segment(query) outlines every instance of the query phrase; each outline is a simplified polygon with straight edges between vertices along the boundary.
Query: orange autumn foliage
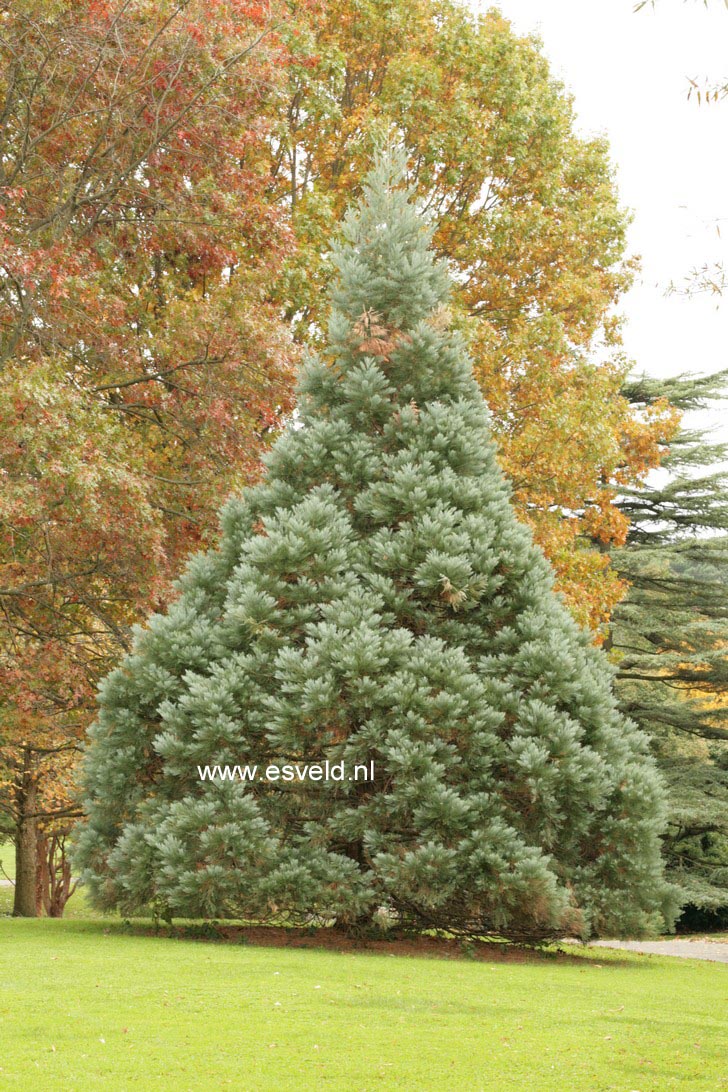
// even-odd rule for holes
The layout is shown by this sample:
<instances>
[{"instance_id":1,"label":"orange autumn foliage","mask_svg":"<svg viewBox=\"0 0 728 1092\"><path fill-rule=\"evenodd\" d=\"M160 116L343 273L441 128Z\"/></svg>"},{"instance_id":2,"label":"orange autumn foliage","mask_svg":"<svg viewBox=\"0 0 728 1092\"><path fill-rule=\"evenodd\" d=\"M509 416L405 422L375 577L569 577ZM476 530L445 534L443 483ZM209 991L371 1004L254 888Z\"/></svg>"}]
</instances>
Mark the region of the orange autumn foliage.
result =
<instances>
[{"instance_id":1,"label":"orange autumn foliage","mask_svg":"<svg viewBox=\"0 0 728 1092\"><path fill-rule=\"evenodd\" d=\"M306 20L294 46L287 95L275 135L272 170L280 194L290 205L299 248L287 264L280 296L302 331L325 321L319 303L330 274L325 245L369 165L376 146L391 138L407 147L410 180L436 224L435 247L448 260L459 289L452 305L470 341L478 379L492 411L503 466L513 483L515 502L556 569L560 586L578 620L592 627L598 637L624 590L601 547L623 542L626 526L613 502L620 485L638 482L658 463L677 424L677 414L665 403L639 417L619 392L629 366L620 350L619 322L614 310L635 269L625 255L626 214L619 206L606 144L577 136L571 99L551 73L537 41L519 37L497 12L478 18L452 0L369 0L355 4L334 0Z\"/></svg>"},{"instance_id":2,"label":"orange autumn foliage","mask_svg":"<svg viewBox=\"0 0 728 1092\"><path fill-rule=\"evenodd\" d=\"M14 822L61 819L74 810L68 796L71 764L94 710L96 684L129 644L132 625L165 600L185 556L215 536L219 506L229 492L255 477L270 434L290 410L295 351L270 292L291 236L284 214L268 194L267 113L274 89L283 80L288 53L275 29L284 13L277 2L139 0L123 3L18 0L1 6L0 309L0 474L0 810Z\"/></svg>"}]
</instances>

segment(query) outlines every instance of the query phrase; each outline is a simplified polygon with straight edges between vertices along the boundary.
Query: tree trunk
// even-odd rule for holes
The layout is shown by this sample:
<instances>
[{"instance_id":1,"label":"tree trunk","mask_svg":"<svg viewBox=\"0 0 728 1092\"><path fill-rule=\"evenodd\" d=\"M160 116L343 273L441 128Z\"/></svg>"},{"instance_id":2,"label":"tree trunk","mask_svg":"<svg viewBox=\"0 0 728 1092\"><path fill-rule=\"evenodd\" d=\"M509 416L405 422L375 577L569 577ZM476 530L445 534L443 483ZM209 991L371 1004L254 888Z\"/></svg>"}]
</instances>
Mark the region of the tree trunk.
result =
<instances>
[{"instance_id":1,"label":"tree trunk","mask_svg":"<svg viewBox=\"0 0 728 1092\"><path fill-rule=\"evenodd\" d=\"M48 908L50 900L49 890L51 886L50 871L48 861L48 839L41 830L37 830L36 851L36 915L41 917L44 913L48 914Z\"/></svg>"},{"instance_id":2,"label":"tree trunk","mask_svg":"<svg viewBox=\"0 0 728 1092\"><path fill-rule=\"evenodd\" d=\"M69 831L63 830L50 833L39 832L37 842L37 875L36 898L37 911L39 916L45 913L49 917L58 918L62 917L66 903L76 889L76 882L72 882L70 862L66 855L66 839Z\"/></svg>"},{"instance_id":3,"label":"tree trunk","mask_svg":"<svg viewBox=\"0 0 728 1092\"><path fill-rule=\"evenodd\" d=\"M23 754L23 765L21 779L16 798L18 818L16 828L15 844L16 854L16 871L13 916L22 917L38 917L36 893L37 851L37 785L31 751L27 747Z\"/></svg>"}]
</instances>

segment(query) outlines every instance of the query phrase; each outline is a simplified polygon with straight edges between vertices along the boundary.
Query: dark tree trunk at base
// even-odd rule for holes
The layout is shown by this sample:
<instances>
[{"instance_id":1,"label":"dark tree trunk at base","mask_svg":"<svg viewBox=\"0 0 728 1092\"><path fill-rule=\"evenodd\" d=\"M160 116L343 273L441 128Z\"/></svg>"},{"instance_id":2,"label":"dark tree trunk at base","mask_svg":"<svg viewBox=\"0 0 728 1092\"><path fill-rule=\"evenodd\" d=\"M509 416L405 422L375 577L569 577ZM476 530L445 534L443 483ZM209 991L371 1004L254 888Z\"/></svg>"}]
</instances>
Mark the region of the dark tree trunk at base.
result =
<instances>
[{"instance_id":1,"label":"dark tree trunk at base","mask_svg":"<svg viewBox=\"0 0 728 1092\"><path fill-rule=\"evenodd\" d=\"M22 778L17 796L18 814L15 843L16 851L16 872L13 916L22 917L37 917L36 881L37 859L37 788L30 751L26 749L24 756Z\"/></svg>"}]
</instances>

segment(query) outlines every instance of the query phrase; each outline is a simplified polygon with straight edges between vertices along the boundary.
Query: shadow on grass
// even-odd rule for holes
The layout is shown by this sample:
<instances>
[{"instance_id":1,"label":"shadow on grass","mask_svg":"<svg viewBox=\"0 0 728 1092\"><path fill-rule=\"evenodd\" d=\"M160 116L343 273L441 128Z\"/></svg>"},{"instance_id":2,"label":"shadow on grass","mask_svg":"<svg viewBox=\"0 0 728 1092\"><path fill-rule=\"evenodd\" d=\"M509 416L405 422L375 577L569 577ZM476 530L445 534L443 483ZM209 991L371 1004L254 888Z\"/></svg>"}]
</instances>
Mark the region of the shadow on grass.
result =
<instances>
[{"instance_id":1,"label":"shadow on grass","mask_svg":"<svg viewBox=\"0 0 728 1092\"><path fill-rule=\"evenodd\" d=\"M101 918L67 921L67 931L97 932L104 935L141 937L210 943L224 945L241 945L411 958L425 958L518 964L556 963L596 967L615 967L638 966L641 961L632 952L628 955L607 949L596 950L575 944L568 949L556 944L532 947L494 940L475 940L437 935L423 935L389 932L385 935L352 936L334 927L296 927L230 922L181 921L175 924L161 924L149 919L122 920Z\"/></svg>"}]
</instances>

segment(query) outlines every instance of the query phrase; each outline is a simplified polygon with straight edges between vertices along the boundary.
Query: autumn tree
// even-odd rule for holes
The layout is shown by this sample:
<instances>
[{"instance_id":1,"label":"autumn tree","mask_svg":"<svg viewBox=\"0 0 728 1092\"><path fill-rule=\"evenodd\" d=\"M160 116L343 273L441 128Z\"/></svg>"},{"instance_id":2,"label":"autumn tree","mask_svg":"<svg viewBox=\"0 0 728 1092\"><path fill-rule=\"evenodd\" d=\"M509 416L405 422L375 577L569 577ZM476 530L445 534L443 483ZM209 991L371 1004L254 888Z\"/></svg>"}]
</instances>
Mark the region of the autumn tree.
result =
<instances>
[{"instance_id":1,"label":"autumn tree","mask_svg":"<svg viewBox=\"0 0 728 1092\"><path fill-rule=\"evenodd\" d=\"M257 473L259 454L289 405L291 347L269 289L291 237L267 194L266 112L286 63L275 3L127 0L114 2L14 0L0 11L0 459L3 485L0 506L0 743L2 747L2 807L14 822L17 857L16 914L35 913L35 850L38 822L62 821L74 810L67 796L70 759L88 723L96 681L128 645L130 624L164 598L183 555L209 537L221 498Z\"/></svg>"},{"instance_id":2,"label":"autumn tree","mask_svg":"<svg viewBox=\"0 0 728 1092\"><path fill-rule=\"evenodd\" d=\"M334 1L306 20L292 47L294 58L273 146L273 174L291 209L299 249L287 262L281 297L301 334L321 322L322 290L332 273L325 242L369 166L376 144L393 131L408 149L408 178L435 219L434 249L447 259L457 284L453 309L471 344L477 378L493 414L501 462L513 483L515 502L557 570L560 586L576 616L599 633L625 586L610 568L607 547L624 541L627 523L614 501L622 487L639 481L657 463L678 417L664 400L637 414L620 391L629 367L622 354L615 306L632 277L634 262L625 258L626 212L619 207L606 141L577 136L570 97L551 73L537 39L519 37L496 11L479 18L452 0L375 0L356 4Z\"/></svg>"}]
</instances>

